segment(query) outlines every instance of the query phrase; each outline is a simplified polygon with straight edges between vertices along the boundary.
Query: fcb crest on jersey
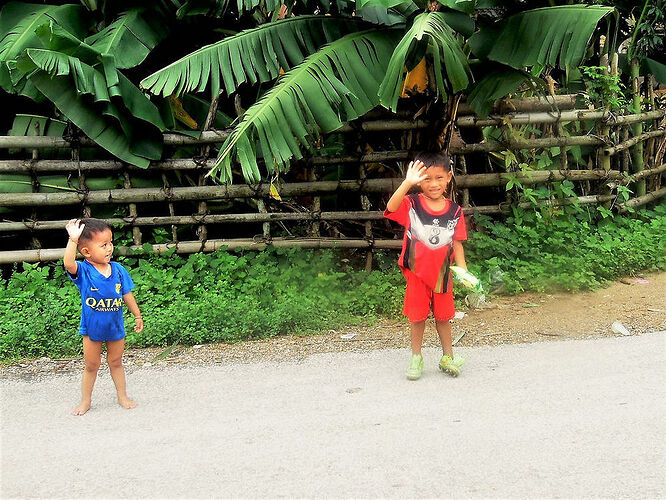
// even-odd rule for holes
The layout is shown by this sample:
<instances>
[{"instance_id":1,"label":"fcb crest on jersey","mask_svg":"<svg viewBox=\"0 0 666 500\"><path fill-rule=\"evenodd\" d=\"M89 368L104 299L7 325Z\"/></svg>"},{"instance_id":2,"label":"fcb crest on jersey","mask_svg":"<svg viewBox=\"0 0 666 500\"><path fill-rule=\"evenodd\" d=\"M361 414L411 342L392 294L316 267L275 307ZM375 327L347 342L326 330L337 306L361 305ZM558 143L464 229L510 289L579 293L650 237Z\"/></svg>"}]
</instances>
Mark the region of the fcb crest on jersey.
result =
<instances>
[{"instance_id":1,"label":"fcb crest on jersey","mask_svg":"<svg viewBox=\"0 0 666 500\"><path fill-rule=\"evenodd\" d=\"M122 288L122 287L121 283L116 283L115 285L116 293L120 293Z\"/></svg>"},{"instance_id":2,"label":"fcb crest on jersey","mask_svg":"<svg viewBox=\"0 0 666 500\"><path fill-rule=\"evenodd\" d=\"M412 204L409 212L410 224L408 235L408 239L419 241L428 247L434 250L452 244L455 228L461 215L460 207L452 202L449 209L446 213L438 215L431 214L424 209L421 204L418 196L410 196Z\"/></svg>"}]
</instances>

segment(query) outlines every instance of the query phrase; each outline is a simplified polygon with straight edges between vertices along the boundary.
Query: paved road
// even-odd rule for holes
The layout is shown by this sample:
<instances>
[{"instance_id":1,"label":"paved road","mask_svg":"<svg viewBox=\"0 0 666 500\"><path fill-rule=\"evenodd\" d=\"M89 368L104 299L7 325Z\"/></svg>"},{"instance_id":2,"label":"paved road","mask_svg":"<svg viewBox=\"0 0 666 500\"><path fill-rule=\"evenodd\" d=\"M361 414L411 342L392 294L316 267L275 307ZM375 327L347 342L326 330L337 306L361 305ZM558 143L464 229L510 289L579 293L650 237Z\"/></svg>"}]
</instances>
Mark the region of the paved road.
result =
<instances>
[{"instance_id":1,"label":"paved road","mask_svg":"<svg viewBox=\"0 0 666 500\"><path fill-rule=\"evenodd\" d=\"M213 497L422 497L482 498L549 497L666 498L666 331L637 337L459 349L469 360L460 379L447 378L436 371L437 351L426 351L426 372L419 382L408 382L402 374L408 356L405 350L315 355L301 362L216 365L205 368L146 368L129 375L130 392L141 405L130 412L114 405L112 381L107 375L98 380L93 409L84 417L69 416L78 390L79 376L58 376L37 382L2 380L2 469L0 497L208 498Z\"/></svg>"}]
</instances>

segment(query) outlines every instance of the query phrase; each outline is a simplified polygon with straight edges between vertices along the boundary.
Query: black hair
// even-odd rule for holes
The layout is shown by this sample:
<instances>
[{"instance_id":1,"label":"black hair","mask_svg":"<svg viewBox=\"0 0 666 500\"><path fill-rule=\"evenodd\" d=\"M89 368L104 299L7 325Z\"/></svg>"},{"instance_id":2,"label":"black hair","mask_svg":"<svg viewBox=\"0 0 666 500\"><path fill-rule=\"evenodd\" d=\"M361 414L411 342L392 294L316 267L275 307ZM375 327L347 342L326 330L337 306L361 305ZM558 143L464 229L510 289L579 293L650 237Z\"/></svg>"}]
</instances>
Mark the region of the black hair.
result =
<instances>
[{"instance_id":1,"label":"black hair","mask_svg":"<svg viewBox=\"0 0 666 500\"><path fill-rule=\"evenodd\" d=\"M420 161L425 164L426 168L434 166L440 166L444 168L446 172L452 171L453 161L452 157L447 154L439 152L418 152L414 158L414 161Z\"/></svg>"},{"instance_id":2,"label":"black hair","mask_svg":"<svg viewBox=\"0 0 666 500\"><path fill-rule=\"evenodd\" d=\"M415 154L414 161L420 161L424 163L427 168L437 166L444 168L445 171L449 172L453 172L453 158L448 154L440 152L431 152L426 151ZM455 175L451 175L451 180L447 187L446 196L455 202L456 200L456 188Z\"/></svg>"},{"instance_id":3,"label":"black hair","mask_svg":"<svg viewBox=\"0 0 666 500\"><path fill-rule=\"evenodd\" d=\"M83 218L80 223L84 225L84 228L79 238L79 242L88 241L92 239L95 234L106 231L107 230L111 230L110 226L102 220L93 218Z\"/></svg>"}]
</instances>

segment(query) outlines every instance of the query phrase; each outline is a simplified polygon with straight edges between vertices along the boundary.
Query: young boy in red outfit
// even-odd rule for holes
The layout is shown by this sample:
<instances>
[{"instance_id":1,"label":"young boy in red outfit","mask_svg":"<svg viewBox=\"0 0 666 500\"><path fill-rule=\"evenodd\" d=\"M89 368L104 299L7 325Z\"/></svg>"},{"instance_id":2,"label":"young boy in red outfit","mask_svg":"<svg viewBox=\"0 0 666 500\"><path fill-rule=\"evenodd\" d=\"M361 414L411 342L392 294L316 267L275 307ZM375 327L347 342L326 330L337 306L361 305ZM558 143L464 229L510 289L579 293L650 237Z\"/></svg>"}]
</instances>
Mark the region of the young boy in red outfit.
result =
<instances>
[{"instance_id":1,"label":"young boy in red outfit","mask_svg":"<svg viewBox=\"0 0 666 500\"><path fill-rule=\"evenodd\" d=\"M453 356L452 343L451 320L455 313L450 266L454 261L457 266L467 269L462 242L468 238L462 208L448 198L452 177L452 160L448 155L437 153L420 153L408 166L405 179L389 200L384 216L405 227L402 250L399 260L399 265L407 281L403 313L410 320L412 356L406 375L409 380L418 380L421 376L424 364L421 352L426 319L432 309L443 351L439 366L442 371L454 377L458 376L465 359L459 355ZM420 186L420 194L407 194L415 186Z\"/></svg>"}]
</instances>

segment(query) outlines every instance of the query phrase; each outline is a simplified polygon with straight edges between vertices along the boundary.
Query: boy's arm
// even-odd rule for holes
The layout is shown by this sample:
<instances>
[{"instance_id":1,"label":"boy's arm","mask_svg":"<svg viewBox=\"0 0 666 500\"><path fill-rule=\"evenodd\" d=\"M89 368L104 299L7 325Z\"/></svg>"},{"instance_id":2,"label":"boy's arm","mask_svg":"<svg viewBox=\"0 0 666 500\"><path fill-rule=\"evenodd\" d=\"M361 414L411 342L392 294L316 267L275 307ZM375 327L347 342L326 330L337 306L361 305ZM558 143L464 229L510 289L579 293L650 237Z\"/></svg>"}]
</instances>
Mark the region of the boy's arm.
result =
<instances>
[{"instance_id":1,"label":"boy's arm","mask_svg":"<svg viewBox=\"0 0 666 500\"><path fill-rule=\"evenodd\" d=\"M76 252L79 238L83 230L84 226L78 219L73 219L68 222L65 229L68 231L69 239L64 253L63 262L66 269L71 275L76 275L78 270L78 266L75 259L76 257Z\"/></svg>"},{"instance_id":2,"label":"boy's arm","mask_svg":"<svg viewBox=\"0 0 666 500\"><path fill-rule=\"evenodd\" d=\"M467 270L467 266L462 242L461 240L453 240L454 255L454 259L455 265L464 269Z\"/></svg>"},{"instance_id":3,"label":"boy's arm","mask_svg":"<svg viewBox=\"0 0 666 500\"><path fill-rule=\"evenodd\" d=\"M390 212L394 212L399 209L402 201L412 187L426 178L425 171L426 168L424 163L418 160L409 163L405 178L405 179L390 198L387 204L387 210Z\"/></svg>"},{"instance_id":4,"label":"boy's arm","mask_svg":"<svg viewBox=\"0 0 666 500\"><path fill-rule=\"evenodd\" d=\"M133 315L135 320L135 331L140 332L143 330L144 325L140 310L132 292L129 292L123 295L123 299L128 308Z\"/></svg>"}]
</instances>

